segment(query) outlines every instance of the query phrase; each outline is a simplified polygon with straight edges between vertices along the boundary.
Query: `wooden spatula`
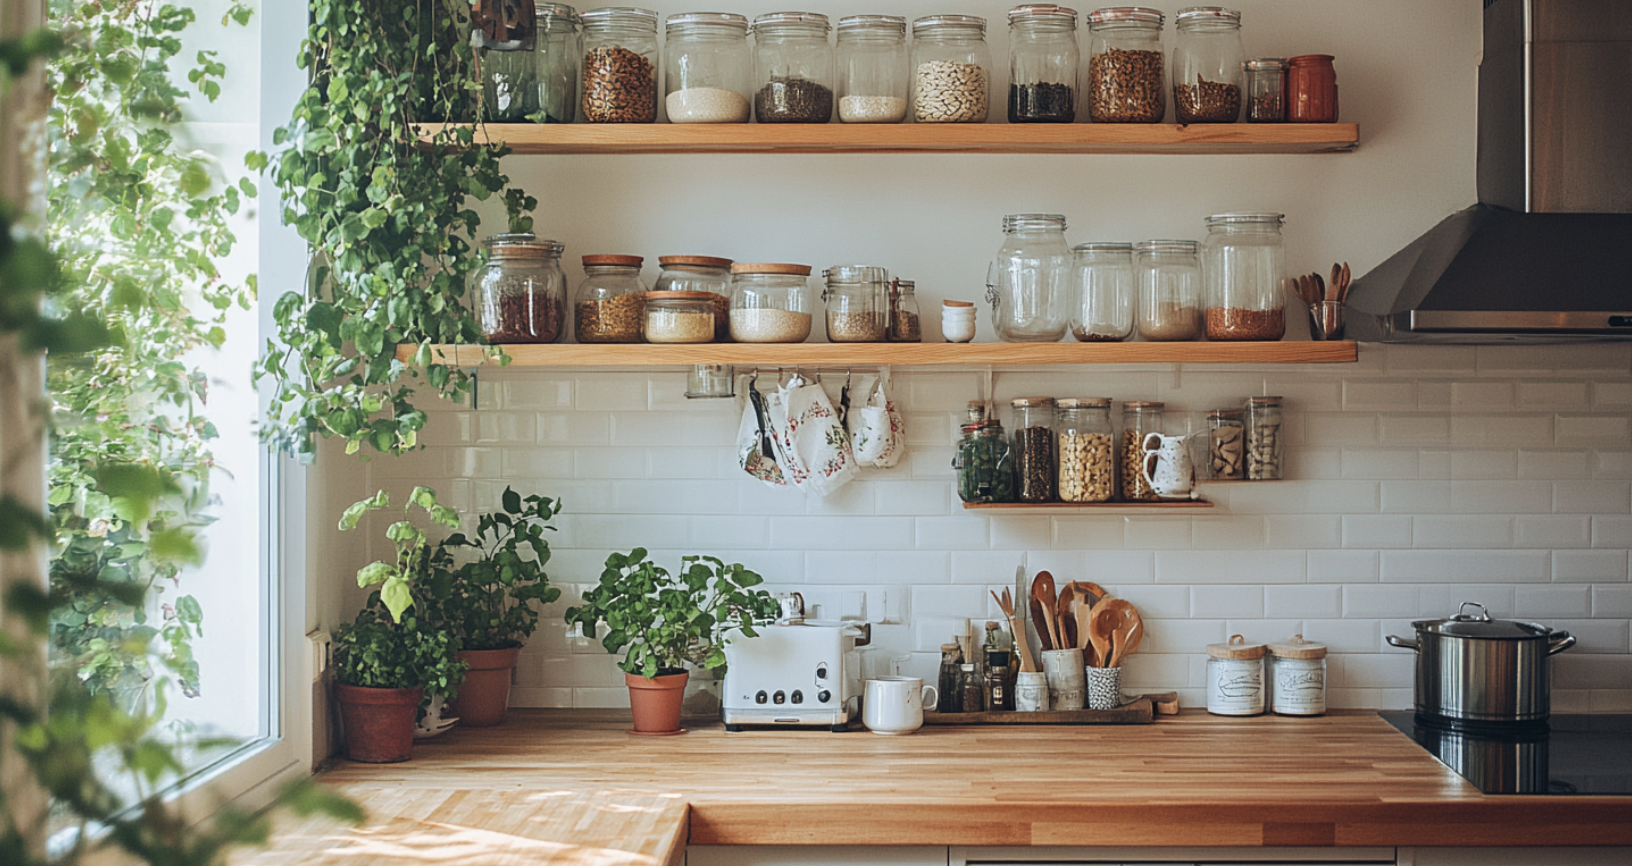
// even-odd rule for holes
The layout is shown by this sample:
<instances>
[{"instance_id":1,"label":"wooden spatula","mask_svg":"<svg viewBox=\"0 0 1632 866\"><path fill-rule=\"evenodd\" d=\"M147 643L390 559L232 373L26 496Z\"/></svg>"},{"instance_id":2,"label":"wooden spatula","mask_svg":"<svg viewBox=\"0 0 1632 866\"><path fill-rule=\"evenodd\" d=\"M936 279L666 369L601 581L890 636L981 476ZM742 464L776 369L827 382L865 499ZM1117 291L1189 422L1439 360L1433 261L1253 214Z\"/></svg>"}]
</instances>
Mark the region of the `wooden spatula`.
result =
<instances>
[{"instance_id":1,"label":"wooden spatula","mask_svg":"<svg viewBox=\"0 0 1632 866\"><path fill-rule=\"evenodd\" d=\"M1032 593L1033 602L1042 608L1042 618L1049 635L1049 649L1064 648L1061 637L1056 611L1057 599L1056 587L1051 573L1045 570L1039 572L1033 582ZM1034 616L1037 610L1033 607Z\"/></svg>"},{"instance_id":2,"label":"wooden spatula","mask_svg":"<svg viewBox=\"0 0 1632 866\"><path fill-rule=\"evenodd\" d=\"M1012 596L1006 587L1001 598L994 592L992 596L1006 616L1015 637L1016 648L1020 655L1019 663L1021 672L1035 672L1037 668L1031 657L1028 642L1016 616Z\"/></svg>"}]
</instances>

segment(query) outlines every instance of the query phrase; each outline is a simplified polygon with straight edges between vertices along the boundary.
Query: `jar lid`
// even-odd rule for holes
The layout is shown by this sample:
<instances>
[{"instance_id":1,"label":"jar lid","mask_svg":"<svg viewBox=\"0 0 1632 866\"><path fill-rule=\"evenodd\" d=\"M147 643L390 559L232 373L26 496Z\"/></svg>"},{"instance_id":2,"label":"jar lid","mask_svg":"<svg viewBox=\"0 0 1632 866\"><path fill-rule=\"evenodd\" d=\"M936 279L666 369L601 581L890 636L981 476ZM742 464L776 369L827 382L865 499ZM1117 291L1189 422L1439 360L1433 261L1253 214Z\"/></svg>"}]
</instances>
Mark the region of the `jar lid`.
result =
<instances>
[{"instance_id":1,"label":"jar lid","mask_svg":"<svg viewBox=\"0 0 1632 866\"><path fill-rule=\"evenodd\" d=\"M1279 658L1306 660L1320 659L1327 656L1327 645L1306 641L1302 634L1298 634L1286 642L1275 644L1270 644L1267 649L1270 655Z\"/></svg>"},{"instance_id":2,"label":"jar lid","mask_svg":"<svg viewBox=\"0 0 1632 866\"><path fill-rule=\"evenodd\" d=\"M1209 656L1216 659L1239 660L1261 659L1266 654L1266 647L1261 644L1247 644L1243 635L1231 635L1227 643L1216 643L1207 645L1206 650Z\"/></svg>"},{"instance_id":3,"label":"jar lid","mask_svg":"<svg viewBox=\"0 0 1632 866\"><path fill-rule=\"evenodd\" d=\"M1253 396L1248 398L1248 403L1252 405L1268 406L1271 405L1281 405L1283 397L1276 395L1274 396Z\"/></svg>"},{"instance_id":4,"label":"jar lid","mask_svg":"<svg viewBox=\"0 0 1632 866\"><path fill-rule=\"evenodd\" d=\"M1055 402L1054 398L1043 396L1035 397L1020 397L1011 399L1011 406L1014 408L1022 408L1045 407L1054 406Z\"/></svg>"},{"instance_id":5,"label":"jar lid","mask_svg":"<svg viewBox=\"0 0 1632 866\"><path fill-rule=\"evenodd\" d=\"M829 283L889 283L889 274L886 268L873 266L851 265L835 265L823 271L823 277Z\"/></svg>"},{"instance_id":6,"label":"jar lid","mask_svg":"<svg viewBox=\"0 0 1632 866\"><path fill-rule=\"evenodd\" d=\"M781 263L739 263L731 264L732 275L747 274L777 274L786 275L809 276L812 268L808 265Z\"/></svg>"},{"instance_id":7,"label":"jar lid","mask_svg":"<svg viewBox=\"0 0 1632 866\"><path fill-rule=\"evenodd\" d=\"M937 15L918 18L912 22L912 29L915 36L922 30L940 27L949 27L969 29L975 29L984 34L986 26L986 19L978 16L958 15Z\"/></svg>"},{"instance_id":8,"label":"jar lid","mask_svg":"<svg viewBox=\"0 0 1632 866\"><path fill-rule=\"evenodd\" d=\"M565 250L564 244L548 239L540 239L530 232L502 233L489 236L484 242L493 258L541 257L558 256Z\"/></svg>"},{"instance_id":9,"label":"jar lid","mask_svg":"<svg viewBox=\"0 0 1632 866\"><path fill-rule=\"evenodd\" d=\"M1131 252L1134 244L1122 242L1087 242L1072 247L1073 251L1084 252Z\"/></svg>"},{"instance_id":10,"label":"jar lid","mask_svg":"<svg viewBox=\"0 0 1632 866\"><path fill-rule=\"evenodd\" d=\"M1334 55L1316 54L1293 56L1286 61L1289 66L1317 65L1330 65L1335 58Z\"/></svg>"},{"instance_id":11,"label":"jar lid","mask_svg":"<svg viewBox=\"0 0 1632 866\"><path fill-rule=\"evenodd\" d=\"M940 648L944 652L949 652L960 649L960 645L954 642L952 643L943 643Z\"/></svg>"},{"instance_id":12,"label":"jar lid","mask_svg":"<svg viewBox=\"0 0 1632 866\"><path fill-rule=\"evenodd\" d=\"M1210 420L1233 421L1241 421L1244 417L1244 410L1238 409L1216 409L1208 412L1206 417Z\"/></svg>"},{"instance_id":13,"label":"jar lid","mask_svg":"<svg viewBox=\"0 0 1632 866\"><path fill-rule=\"evenodd\" d=\"M549 2L535 2L535 21L542 22L555 18L564 19L576 25L582 25L582 19L576 10L571 6L566 4Z\"/></svg>"},{"instance_id":14,"label":"jar lid","mask_svg":"<svg viewBox=\"0 0 1632 866\"><path fill-rule=\"evenodd\" d=\"M894 287L901 291L907 292L911 292L915 290L915 281L896 278L893 282Z\"/></svg>"},{"instance_id":15,"label":"jar lid","mask_svg":"<svg viewBox=\"0 0 1632 866\"><path fill-rule=\"evenodd\" d=\"M1186 23L1208 21L1226 21L1239 24L1241 17L1240 11L1216 6L1198 6L1180 9L1176 16L1176 22L1181 25Z\"/></svg>"},{"instance_id":16,"label":"jar lid","mask_svg":"<svg viewBox=\"0 0 1632 866\"><path fill-rule=\"evenodd\" d=\"M731 259L707 256L695 256L678 255L674 256L660 256L658 260L661 266L665 267L674 266L683 266L704 267L722 269L728 268L734 263Z\"/></svg>"},{"instance_id":17,"label":"jar lid","mask_svg":"<svg viewBox=\"0 0 1632 866\"><path fill-rule=\"evenodd\" d=\"M1232 212L1211 215L1206 218L1206 225L1210 227L1217 225L1272 225L1278 227L1284 223L1285 215L1280 213L1268 212Z\"/></svg>"},{"instance_id":18,"label":"jar lid","mask_svg":"<svg viewBox=\"0 0 1632 866\"><path fill-rule=\"evenodd\" d=\"M1124 410L1140 410L1163 409L1166 404L1162 401L1124 401L1122 405Z\"/></svg>"},{"instance_id":19,"label":"jar lid","mask_svg":"<svg viewBox=\"0 0 1632 866\"><path fill-rule=\"evenodd\" d=\"M798 26L819 27L824 33L831 29L830 20L826 15L820 13L806 12L774 12L760 15L753 20L752 28L756 32L763 27L777 27L791 25Z\"/></svg>"},{"instance_id":20,"label":"jar lid","mask_svg":"<svg viewBox=\"0 0 1632 866\"><path fill-rule=\"evenodd\" d=\"M645 259L641 256L612 254L595 254L582 256L582 262L585 267L606 266L633 267L640 267Z\"/></svg>"},{"instance_id":21,"label":"jar lid","mask_svg":"<svg viewBox=\"0 0 1632 866\"><path fill-rule=\"evenodd\" d=\"M660 290L640 293L646 301L673 301L677 302L706 301L712 302L721 296L715 293L703 291L688 291Z\"/></svg>"},{"instance_id":22,"label":"jar lid","mask_svg":"<svg viewBox=\"0 0 1632 866\"><path fill-rule=\"evenodd\" d=\"M1195 240L1155 239L1138 242L1135 246L1136 251L1143 253L1196 253L1200 245Z\"/></svg>"},{"instance_id":23,"label":"jar lid","mask_svg":"<svg viewBox=\"0 0 1632 866\"><path fill-rule=\"evenodd\" d=\"M1056 401L1057 406L1062 409L1085 408L1107 408L1112 403L1111 398L1105 397L1088 397L1084 398L1061 398Z\"/></svg>"},{"instance_id":24,"label":"jar lid","mask_svg":"<svg viewBox=\"0 0 1632 866\"><path fill-rule=\"evenodd\" d=\"M960 300L944 299L942 302L944 308L959 309L971 308L974 306L973 302L962 301Z\"/></svg>"},{"instance_id":25,"label":"jar lid","mask_svg":"<svg viewBox=\"0 0 1632 866\"><path fill-rule=\"evenodd\" d=\"M1050 229L1057 229L1063 231L1066 227L1066 217L1060 214L1034 213L1006 214L1003 219L1003 232L1008 233L1019 230Z\"/></svg>"},{"instance_id":26,"label":"jar lid","mask_svg":"<svg viewBox=\"0 0 1632 866\"><path fill-rule=\"evenodd\" d=\"M587 26L625 23L655 31L659 18L658 13L652 10L636 7L603 7L583 12L581 19Z\"/></svg>"},{"instance_id":27,"label":"jar lid","mask_svg":"<svg viewBox=\"0 0 1632 866\"><path fill-rule=\"evenodd\" d=\"M749 23L747 18L741 14L729 13L697 12L670 15L666 20L666 29L693 26L714 26L729 27L746 32Z\"/></svg>"},{"instance_id":28,"label":"jar lid","mask_svg":"<svg viewBox=\"0 0 1632 866\"><path fill-rule=\"evenodd\" d=\"M1028 4L1015 7L1008 12L1008 19L1011 24L1022 19L1036 19L1068 21L1075 28L1077 17L1077 11L1071 8L1048 4Z\"/></svg>"},{"instance_id":29,"label":"jar lid","mask_svg":"<svg viewBox=\"0 0 1632 866\"><path fill-rule=\"evenodd\" d=\"M1244 64L1245 68L1250 71L1276 71L1283 70L1288 66L1287 58L1269 57L1251 59Z\"/></svg>"},{"instance_id":30,"label":"jar lid","mask_svg":"<svg viewBox=\"0 0 1632 866\"><path fill-rule=\"evenodd\" d=\"M1125 23L1154 24L1159 28L1165 21L1165 15L1159 10L1147 7L1131 6L1127 7L1110 7L1096 10L1087 16L1090 25Z\"/></svg>"},{"instance_id":31,"label":"jar lid","mask_svg":"<svg viewBox=\"0 0 1632 866\"><path fill-rule=\"evenodd\" d=\"M889 15L857 15L841 18L838 23L837 30L840 35L857 30L872 29L887 29L895 31L899 35L904 35L907 27L907 21L904 17Z\"/></svg>"},{"instance_id":32,"label":"jar lid","mask_svg":"<svg viewBox=\"0 0 1632 866\"><path fill-rule=\"evenodd\" d=\"M974 672L976 668L976 664L972 662L962 663L961 670L965 672Z\"/></svg>"}]
</instances>

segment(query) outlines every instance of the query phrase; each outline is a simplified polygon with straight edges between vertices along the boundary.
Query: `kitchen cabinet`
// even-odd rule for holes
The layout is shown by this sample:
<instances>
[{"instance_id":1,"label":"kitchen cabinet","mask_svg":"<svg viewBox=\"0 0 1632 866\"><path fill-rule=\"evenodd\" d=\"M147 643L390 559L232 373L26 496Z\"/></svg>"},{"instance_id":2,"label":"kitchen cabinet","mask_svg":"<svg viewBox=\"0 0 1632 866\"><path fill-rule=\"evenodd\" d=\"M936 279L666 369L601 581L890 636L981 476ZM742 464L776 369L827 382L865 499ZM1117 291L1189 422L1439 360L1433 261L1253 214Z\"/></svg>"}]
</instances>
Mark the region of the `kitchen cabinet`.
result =
<instances>
[{"instance_id":1,"label":"kitchen cabinet","mask_svg":"<svg viewBox=\"0 0 1632 866\"><path fill-rule=\"evenodd\" d=\"M1400 848L1399 866L1625 866L1632 863L1632 848L1623 847L1551 848L1428 848Z\"/></svg>"},{"instance_id":2,"label":"kitchen cabinet","mask_svg":"<svg viewBox=\"0 0 1632 866\"><path fill-rule=\"evenodd\" d=\"M685 866L1340 866L1530 866L1625 866L1632 861L1632 848L1616 847L1558 848L1296 848L1247 849L1235 848L1129 848L1013 847L991 848L961 847L781 846L720 846L700 845L687 848Z\"/></svg>"}]
</instances>

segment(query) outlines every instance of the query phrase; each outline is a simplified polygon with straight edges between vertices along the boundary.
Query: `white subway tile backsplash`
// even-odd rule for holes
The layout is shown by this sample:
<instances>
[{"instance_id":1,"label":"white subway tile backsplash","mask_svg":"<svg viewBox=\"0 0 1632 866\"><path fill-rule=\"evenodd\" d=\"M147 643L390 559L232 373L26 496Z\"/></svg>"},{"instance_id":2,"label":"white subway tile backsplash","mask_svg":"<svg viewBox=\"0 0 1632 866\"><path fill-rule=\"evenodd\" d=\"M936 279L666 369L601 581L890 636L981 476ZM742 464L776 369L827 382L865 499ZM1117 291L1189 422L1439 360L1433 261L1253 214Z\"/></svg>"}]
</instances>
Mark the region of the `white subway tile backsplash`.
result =
<instances>
[{"instance_id":1,"label":"white subway tile backsplash","mask_svg":"<svg viewBox=\"0 0 1632 866\"><path fill-rule=\"evenodd\" d=\"M1606 480L1613 479L1632 480L1632 451L1600 451L1595 454L1593 463L1594 467L1593 477Z\"/></svg>"},{"instance_id":2,"label":"white subway tile backsplash","mask_svg":"<svg viewBox=\"0 0 1632 866\"><path fill-rule=\"evenodd\" d=\"M1442 416L1399 415L1391 414L1382 416L1380 420L1380 443L1389 446L1439 446L1451 444L1451 418Z\"/></svg>"},{"instance_id":3,"label":"white subway tile backsplash","mask_svg":"<svg viewBox=\"0 0 1632 866\"><path fill-rule=\"evenodd\" d=\"M1459 611L1463 603L1471 601L1484 605L1492 617L1511 617L1515 615L1515 587L1471 584L1466 586L1428 586L1421 589L1419 616L1426 618L1439 618L1449 616Z\"/></svg>"},{"instance_id":4,"label":"white subway tile backsplash","mask_svg":"<svg viewBox=\"0 0 1632 866\"><path fill-rule=\"evenodd\" d=\"M1605 381L1593 382L1591 388L1593 406L1603 408L1623 408L1632 404L1632 382L1624 381L1611 382Z\"/></svg>"},{"instance_id":5,"label":"white subway tile backsplash","mask_svg":"<svg viewBox=\"0 0 1632 866\"><path fill-rule=\"evenodd\" d=\"M1529 548L1583 548L1591 545L1591 519L1584 515L1522 515L1514 518L1515 529L1514 538L1515 546Z\"/></svg>"},{"instance_id":6,"label":"white subway tile backsplash","mask_svg":"<svg viewBox=\"0 0 1632 866\"><path fill-rule=\"evenodd\" d=\"M1045 515L1012 515L989 521L990 533L990 548L1000 550L1046 550L1052 545L1053 527L1051 519Z\"/></svg>"},{"instance_id":7,"label":"white subway tile backsplash","mask_svg":"<svg viewBox=\"0 0 1632 866\"><path fill-rule=\"evenodd\" d=\"M879 513L894 515L947 515L956 496L953 485L946 481L887 481L873 485L876 498L876 507Z\"/></svg>"},{"instance_id":8,"label":"white subway tile backsplash","mask_svg":"<svg viewBox=\"0 0 1632 866\"><path fill-rule=\"evenodd\" d=\"M1386 380L1348 380L1343 382L1342 399L1343 409L1348 412L1373 411L1397 411L1417 408L1417 383L1409 379L1390 379Z\"/></svg>"},{"instance_id":9,"label":"white subway tile backsplash","mask_svg":"<svg viewBox=\"0 0 1632 866\"><path fill-rule=\"evenodd\" d=\"M1450 507L1453 512L1464 514L1535 513L1548 513L1553 510L1552 493L1546 486L1529 482L1507 481L1452 481Z\"/></svg>"},{"instance_id":10,"label":"white subway tile backsplash","mask_svg":"<svg viewBox=\"0 0 1632 866\"><path fill-rule=\"evenodd\" d=\"M1518 454L1517 467L1519 479L1542 481L1560 479L1584 479L1592 477L1589 459L1590 453L1585 451L1556 451L1522 450Z\"/></svg>"},{"instance_id":11,"label":"white subway tile backsplash","mask_svg":"<svg viewBox=\"0 0 1632 866\"><path fill-rule=\"evenodd\" d=\"M1088 550L1083 555L1084 575L1088 580L1100 583L1106 586L1129 584L1149 584L1154 582L1154 553L1143 550ZM1052 555L1058 555L1059 551L1055 551Z\"/></svg>"},{"instance_id":12,"label":"white subway tile backsplash","mask_svg":"<svg viewBox=\"0 0 1632 866\"><path fill-rule=\"evenodd\" d=\"M1228 633L1225 620L1196 618L1149 621L1146 625L1144 638L1136 655L1153 654L1170 654L1181 655L1205 652L1206 644L1226 642Z\"/></svg>"},{"instance_id":13,"label":"white subway tile backsplash","mask_svg":"<svg viewBox=\"0 0 1632 866\"><path fill-rule=\"evenodd\" d=\"M1192 546L1199 548L1226 549L1252 549L1264 547L1266 539L1265 518L1251 515L1238 516L1218 516L1196 517L1191 520Z\"/></svg>"},{"instance_id":14,"label":"white subway tile backsplash","mask_svg":"<svg viewBox=\"0 0 1632 866\"><path fill-rule=\"evenodd\" d=\"M1345 518L1340 515L1270 515L1265 518L1266 535L1264 539L1265 545L1270 548L1287 549L1294 548L1317 549L1335 548L1342 546L1343 522Z\"/></svg>"},{"instance_id":15,"label":"white subway tile backsplash","mask_svg":"<svg viewBox=\"0 0 1632 866\"><path fill-rule=\"evenodd\" d=\"M1330 619L1342 617L1342 590L1336 585L1277 585L1263 587L1264 616L1275 618L1299 618Z\"/></svg>"},{"instance_id":16,"label":"white subway tile backsplash","mask_svg":"<svg viewBox=\"0 0 1632 866\"><path fill-rule=\"evenodd\" d=\"M1497 581L1516 583L1542 581L1548 577L1548 553L1543 551L1421 550L1380 552L1381 578L1383 583L1413 583L1422 584Z\"/></svg>"},{"instance_id":17,"label":"white subway tile backsplash","mask_svg":"<svg viewBox=\"0 0 1632 866\"><path fill-rule=\"evenodd\" d=\"M1158 550L1185 549L1191 547L1191 529L1189 521L1185 519L1146 517L1128 517L1124 524L1124 544L1132 548Z\"/></svg>"},{"instance_id":18,"label":"white subway tile backsplash","mask_svg":"<svg viewBox=\"0 0 1632 866\"><path fill-rule=\"evenodd\" d=\"M1569 652L1616 654L1625 654L1628 650L1628 629L1624 621L1616 620L1609 621L1550 617L1543 618L1538 616L1546 626L1559 630L1568 631L1577 638L1577 643ZM1632 682L1632 667L1629 667L1629 677L1627 681Z\"/></svg>"},{"instance_id":19,"label":"white subway tile backsplash","mask_svg":"<svg viewBox=\"0 0 1632 866\"><path fill-rule=\"evenodd\" d=\"M1379 549L1384 548L1407 548L1412 546L1413 517L1405 515L1342 515L1342 547L1347 548ZM1383 491L1386 505L1391 488L1386 485Z\"/></svg>"},{"instance_id":20,"label":"white subway tile backsplash","mask_svg":"<svg viewBox=\"0 0 1632 866\"><path fill-rule=\"evenodd\" d=\"M1385 354L1387 370L1391 373L1410 375L1440 375L1475 372L1476 368L1476 346L1423 346L1399 344L1388 346Z\"/></svg>"},{"instance_id":21,"label":"white subway tile backsplash","mask_svg":"<svg viewBox=\"0 0 1632 866\"><path fill-rule=\"evenodd\" d=\"M920 550L986 550L991 548L988 518L959 516L955 517L931 517L919 518L914 521L916 528L913 544Z\"/></svg>"},{"instance_id":22,"label":"white subway tile backsplash","mask_svg":"<svg viewBox=\"0 0 1632 866\"><path fill-rule=\"evenodd\" d=\"M1507 409L1513 407L1515 390L1514 383L1506 381L1487 380L1454 381L1450 385L1450 405L1457 409ZM1430 406L1424 403L1421 408L1433 410L1441 408L1440 406Z\"/></svg>"},{"instance_id":23,"label":"white subway tile backsplash","mask_svg":"<svg viewBox=\"0 0 1632 866\"><path fill-rule=\"evenodd\" d=\"M1346 479L1415 479L1417 475L1418 451L1411 449L1372 449L1346 448L1341 451L1341 476Z\"/></svg>"},{"instance_id":24,"label":"white subway tile backsplash","mask_svg":"<svg viewBox=\"0 0 1632 866\"><path fill-rule=\"evenodd\" d=\"M1223 584L1249 584L1302 583L1305 578L1305 554L1300 551L1155 551L1155 574L1158 583Z\"/></svg>"},{"instance_id":25,"label":"white subway tile backsplash","mask_svg":"<svg viewBox=\"0 0 1632 866\"><path fill-rule=\"evenodd\" d=\"M1483 415L1455 415L1450 422L1450 444L1459 447L1548 447L1567 443L1555 442L1555 430L1554 417L1550 415L1531 415L1527 416L1499 414Z\"/></svg>"},{"instance_id":26,"label":"white subway tile backsplash","mask_svg":"<svg viewBox=\"0 0 1632 866\"><path fill-rule=\"evenodd\" d=\"M1379 553L1375 551L1342 551L1310 550L1307 555L1307 582L1312 583L1374 583L1378 581L1378 563Z\"/></svg>"},{"instance_id":27,"label":"white subway tile backsplash","mask_svg":"<svg viewBox=\"0 0 1632 866\"><path fill-rule=\"evenodd\" d=\"M1617 482L1562 481L1554 484L1554 511L1560 513L1626 513L1632 505L1632 484Z\"/></svg>"},{"instance_id":28,"label":"white subway tile backsplash","mask_svg":"<svg viewBox=\"0 0 1632 866\"><path fill-rule=\"evenodd\" d=\"M1632 618L1632 585L1610 586L1599 585L1592 587L1592 603L1591 612L1594 617L1603 618Z\"/></svg>"},{"instance_id":29,"label":"white subway tile backsplash","mask_svg":"<svg viewBox=\"0 0 1632 866\"><path fill-rule=\"evenodd\" d=\"M1511 450L1458 450L1451 453L1451 478L1459 480L1495 480L1512 479L1516 477L1516 452Z\"/></svg>"},{"instance_id":30,"label":"white subway tile backsplash","mask_svg":"<svg viewBox=\"0 0 1632 866\"><path fill-rule=\"evenodd\" d=\"M1623 414L1590 416L1574 415L1560 415L1556 420L1556 444L1561 447L1592 447L1604 449L1624 448L1632 443L1632 419Z\"/></svg>"},{"instance_id":31,"label":"white subway tile backsplash","mask_svg":"<svg viewBox=\"0 0 1632 866\"><path fill-rule=\"evenodd\" d=\"M1628 573L1628 554L1626 550L1557 550L1552 553L1552 580L1560 582L1626 581Z\"/></svg>"},{"instance_id":32,"label":"white subway tile backsplash","mask_svg":"<svg viewBox=\"0 0 1632 866\"><path fill-rule=\"evenodd\" d=\"M1264 598L1265 586L1195 586L1191 588L1191 603L1189 616L1194 619L1227 619L1244 618L1261 619L1265 614Z\"/></svg>"},{"instance_id":33,"label":"white subway tile backsplash","mask_svg":"<svg viewBox=\"0 0 1632 866\"><path fill-rule=\"evenodd\" d=\"M1513 518L1506 516L1427 515L1414 518L1412 535L1414 547L1421 549L1478 547L1482 548L1511 547L1513 540Z\"/></svg>"},{"instance_id":34,"label":"white subway tile backsplash","mask_svg":"<svg viewBox=\"0 0 1632 866\"><path fill-rule=\"evenodd\" d=\"M1378 420L1374 414L1364 413L1310 412L1304 416L1306 444L1332 446L1363 445L1374 445L1379 441Z\"/></svg>"},{"instance_id":35,"label":"white subway tile backsplash","mask_svg":"<svg viewBox=\"0 0 1632 866\"><path fill-rule=\"evenodd\" d=\"M1592 519L1592 545L1596 548L1632 548L1632 516L1606 516L1594 515Z\"/></svg>"},{"instance_id":36,"label":"white subway tile backsplash","mask_svg":"<svg viewBox=\"0 0 1632 866\"><path fill-rule=\"evenodd\" d=\"M1519 408L1526 410L1544 409L1565 410L1584 410L1590 406L1589 383L1581 381L1518 381L1516 385L1515 400Z\"/></svg>"},{"instance_id":37,"label":"white subway tile backsplash","mask_svg":"<svg viewBox=\"0 0 1632 866\"><path fill-rule=\"evenodd\" d=\"M1545 375L1549 371L1600 371L1625 373L1632 358L1632 347L1616 344L1599 346L1559 344L1542 345L1482 345L1477 347L1479 372L1486 373L1525 376Z\"/></svg>"},{"instance_id":38,"label":"white subway tile backsplash","mask_svg":"<svg viewBox=\"0 0 1632 866\"><path fill-rule=\"evenodd\" d=\"M1521 586L1515 588L1515 615L1527 619L1546 617L1588 616L1592 614L1592 586Z\"/></svg>"},{"instance_id":39,"label":"white subway tile backsplash","mask_svg":"<svg viewBox=\"0 0 1632 866\"><path fill-rule=\"evenodd\" d=\"M1415 586L1352 585L1343 587L1343 617L1350 619L1372 619L1384 617L1412 617L1418 615L1420 606L1420 590Z\"/></svg>"},{"instance_id":40,"label":"white subway tile backsplash","mask_svg":"<svg viewBox=\"0 0 1632 866\"><path fill-rule=\"evenodd\" d=\"M1303 623L1303 633L1306 640L1326 644L1330 653L1377 652L1382 647L1379 622L1374 619L1324 619L1304 618Z\"/></svg>"}]
</instances>

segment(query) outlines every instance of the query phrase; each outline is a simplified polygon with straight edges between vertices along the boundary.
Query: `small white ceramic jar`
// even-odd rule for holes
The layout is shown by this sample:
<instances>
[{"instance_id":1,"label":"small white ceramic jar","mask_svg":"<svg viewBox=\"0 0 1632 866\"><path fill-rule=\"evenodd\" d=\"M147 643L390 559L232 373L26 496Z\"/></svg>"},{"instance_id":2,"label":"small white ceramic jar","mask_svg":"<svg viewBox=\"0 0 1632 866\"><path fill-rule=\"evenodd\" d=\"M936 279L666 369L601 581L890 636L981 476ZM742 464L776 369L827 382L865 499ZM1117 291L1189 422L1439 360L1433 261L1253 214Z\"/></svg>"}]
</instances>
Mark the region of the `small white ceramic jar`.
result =
<instances>
[{"instance_id":1,"label":"small white ceramic jar","mask_svg":"<svg viewBox=\"0 0 1632 866\"><path fill-rule=\"evenodd\" d=\"M1326 666L1327 646L1307 641L1299 633L1287 642L1268 645L1270 706L1274 713L1286 715L1320 715L1326 713Z\"/></svg>"},{"instance_id":2,"label":"small white ceramic jar","mask_svg":"<svg viewBox=\"0 0 1632 866\"><path fill-rule=\"evenodd\" d=\"M1263 659L1267 649L1261 644L1248 644L1241 634L1230 636L1228 643L1208 644L1207 649L1207 710L1213 714L1243 716L1263 714L1265 708L1264 672Z\"/></svg>"},{"instance_id":3,"label":"small white ceramic jar","mask_svg":"<svg viewBox=\"0 0 1632 866\"><path fill-rule=\"evenodd\" d=\"M960 343L973 341L976 327L975 306L971 302L944 300L942 308L942 330L944 339L948 342Z\"/></svg>"}]
</instances>

